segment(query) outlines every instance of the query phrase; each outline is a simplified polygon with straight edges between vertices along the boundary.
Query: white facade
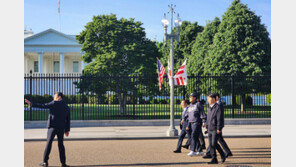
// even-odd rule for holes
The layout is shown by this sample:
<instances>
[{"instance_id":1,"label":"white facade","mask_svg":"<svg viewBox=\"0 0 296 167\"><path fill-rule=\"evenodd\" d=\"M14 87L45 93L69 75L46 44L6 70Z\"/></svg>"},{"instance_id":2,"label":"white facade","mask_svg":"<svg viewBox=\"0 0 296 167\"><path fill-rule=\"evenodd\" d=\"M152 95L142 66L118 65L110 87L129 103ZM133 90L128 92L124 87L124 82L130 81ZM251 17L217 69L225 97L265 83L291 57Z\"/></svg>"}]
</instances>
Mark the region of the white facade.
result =
<instances>
[{"instance_id":1,"label":"white facade","mask_svg":"<svg viewBox=\"0 0 296 167\"><path fill-rule=\"evenodd\" d=\"M81 49L82 45L77 42L73 35L67 35L52 29L49 29L39 33L29 36L25 34L24 43L24 73L30 73L30 69L34 73L46 74L57 73L65 74L72 73L81 73L84 67L84 64L81 59L82 54Z\"/></svg>"}]
</instances>

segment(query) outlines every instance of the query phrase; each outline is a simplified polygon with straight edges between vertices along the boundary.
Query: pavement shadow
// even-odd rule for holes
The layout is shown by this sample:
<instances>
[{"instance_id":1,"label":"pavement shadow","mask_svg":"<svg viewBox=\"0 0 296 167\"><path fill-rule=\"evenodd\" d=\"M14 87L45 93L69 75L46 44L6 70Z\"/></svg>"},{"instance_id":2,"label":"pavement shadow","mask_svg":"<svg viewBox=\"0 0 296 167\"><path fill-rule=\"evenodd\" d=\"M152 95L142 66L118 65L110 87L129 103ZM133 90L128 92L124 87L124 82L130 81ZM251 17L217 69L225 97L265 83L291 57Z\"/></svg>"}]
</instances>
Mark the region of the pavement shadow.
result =
<instances>
[{"instance_id":1,"label":"pavement shadow","mask_svg":"<svg viewBox=\"0 0 296 167\"><path fill-rule=\"evenodd\" d=\"M203 164L207 164L207 162L179 162L177 163L143 163L127 164L108 164L92 165L69 165L72 167L92 167L109 166L163 166L180 165L192 165Z\"/></svg>"},{"instance_id":2,"label":"pavement shadow","mask_svg":"<svg viewBox=\"0 0 296 167\"><path fill-rule=\"evenodd\" d=\"M227 166L230 165L237 165L244 166L245 164L250 165L269 165L272 163L268 162L241 162L239 163L225 163L223 164L228 165L225 167L229 167Z\"/></svg>"},{"instance_id":3,"label":"pavement shadow","mask_svg":"<svg viewBox=\"0 0 296 167\"><path fill-rule=\"evenodd\" d=\"M234 153L261 153L270 152L268 153L272 152L269 150L265 150L255 151L251 150L253 151L231 151Z\"/></svg>"},{"instance_id":4,"label":"pavement shadow","mask_svg":"<svg viewBox=\"0 0 296 167\"><path fill-rule=\"evenodd\" d=\"M238 159L242 158L249 159L253 159L256 158L254 159L259 158L271 158L271 156L263 156L257 157L243 156L234 156L229 159ZM227 157L227 159L228 159L228 158Z\"/></svg>"},{"instance_id":5,"label":"pavement shadow","mask_svg":"<svg viewBox=\"0 0 296 167\"><path fill-rule=\"evenodd\" d=\"M264 149L272 149L269 147L265 147L267 148L231 148L231 150L235 150L248 149L248 150L251 149L252 151L252 149L256 150L259 149L257 150Z\"/></svg>"}]
</instances>

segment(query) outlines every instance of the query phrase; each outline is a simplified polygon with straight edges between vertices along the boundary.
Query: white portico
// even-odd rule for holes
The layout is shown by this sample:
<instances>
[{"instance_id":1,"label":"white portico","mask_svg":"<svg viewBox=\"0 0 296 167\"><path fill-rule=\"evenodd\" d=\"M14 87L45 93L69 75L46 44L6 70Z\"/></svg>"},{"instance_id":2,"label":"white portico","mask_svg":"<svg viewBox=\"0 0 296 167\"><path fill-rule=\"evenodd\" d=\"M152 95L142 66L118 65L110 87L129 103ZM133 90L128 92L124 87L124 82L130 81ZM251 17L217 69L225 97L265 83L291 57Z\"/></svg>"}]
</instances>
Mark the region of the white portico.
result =
<instances>
[{"instance_id":1,"label":"white portico","mask_svg":"<svg viewBox=\"0 0 296 167\"><path fill-rule=\"evenodd\" d=\"M81 49L82 45L78 43L73 35L67 35L63 33L57 31L53 29L49 29L42 32L29 36L25 37L24 42L24 73L29 73L31 69L33 73L47 74L52 73L62 73L60 74L69 73L81 73L83 68L84 68L84 64L81 59L82 54Z\"/></svg>"}]
</instances>

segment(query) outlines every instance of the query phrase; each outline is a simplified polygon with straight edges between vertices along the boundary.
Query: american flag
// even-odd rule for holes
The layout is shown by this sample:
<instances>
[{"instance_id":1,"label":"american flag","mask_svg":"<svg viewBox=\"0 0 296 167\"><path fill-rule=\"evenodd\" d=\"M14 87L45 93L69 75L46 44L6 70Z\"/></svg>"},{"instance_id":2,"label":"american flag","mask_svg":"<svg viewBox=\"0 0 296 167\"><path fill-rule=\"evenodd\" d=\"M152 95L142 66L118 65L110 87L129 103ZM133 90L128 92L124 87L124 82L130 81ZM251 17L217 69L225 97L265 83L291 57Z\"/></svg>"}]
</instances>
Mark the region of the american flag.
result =
<instances>
[{"instance_id":1,"label":"american flag","mask_svg":"<svg viewBox=\"0 0 296 167\"><path fill-rule=\"evenodd\" d=\"M177 85L187 85L187 75L186 66L187 58L178 70L174 77L174 84Z\"/></svg>"},{"instance_id":2,"label":"american flag","mask_svg":"<svg viewBox=\"0 0 296 167\"><path fill-rule=\"evenodd\" d=\"M162 64L160 63L159 59L157 59L158 71L159 85L159 90L161 90L163 81L163 77L164 77L166 71Z\"/></svg>"}]
</instances>

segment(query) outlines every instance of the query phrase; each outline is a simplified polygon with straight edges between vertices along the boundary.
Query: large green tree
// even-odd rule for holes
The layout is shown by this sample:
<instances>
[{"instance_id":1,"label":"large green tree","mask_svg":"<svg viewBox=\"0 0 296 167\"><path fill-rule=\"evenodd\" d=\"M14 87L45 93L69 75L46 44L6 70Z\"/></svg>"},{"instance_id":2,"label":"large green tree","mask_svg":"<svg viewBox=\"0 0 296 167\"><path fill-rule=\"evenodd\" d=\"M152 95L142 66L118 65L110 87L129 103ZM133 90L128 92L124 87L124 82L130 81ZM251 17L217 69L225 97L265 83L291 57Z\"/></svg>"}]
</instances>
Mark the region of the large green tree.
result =
<instances>
[{"instance_id":1,"label":"large green tree","mask_svg":"<svg viewBox=\"0 0 296 167\"><path fill-rule=\"evenodd\" d=\"M84 70L84 75L108 76L108 79L98 78L97 82L80 83L80 86L84 84L84 91L94 93L99 97L104 95L108 91L114 92L118 96L118 100L120 105L121 114L126 115L126 108L127 96L137 88L135 85L139 85L141 83L147 83L146 86L152 89L157 81L157 77L155 63L156 57L160 56L156 44L147 38L141 22L136 21L132 18L128 19L123 18L119 19L113 14L108 15L100 15L92 17L92 21L86 24L85 28L76 38L81 45L82 43L82 50L84 54L82 58L85 62L89 63ZM145 78L138 79L136 84L132 76L139 75L143 75L148 72L153 75L154 74L156 78L145 82Z\"/></svg>"},{"instance_id":2,"label":"large green tree","mask_svg":"<svg viewBox=\"0 0 296 167\"><path fill-rule=\"evenodd\" d=\"M219 25L218 32L214 35L213 44L209 48L207 59L205 57L205 64L204 73L211 75L219 74L220 75L243 76L271 75L271 41L265 25L262 24L259 16L258 16L245 5L240 2L240 0L234 0L222 17L222 21ZM256 81L256 79L249 77L239 78L239 81L235 83L241 88L239 92L242 98L241 110L245 111L246 98L245 94L260 90L253 89L260 83ZM229 92L229 89L223 88L224 91ZM261 91L264 91L261 86Z\"/></svg>"},{"instance_id":3,"label":"large green tree","mask_svg":"<svg viewBox=\"0 0 296 167\"><path fill-rule=\"evenodd\" d=\"M188 74L190 75L194 74L195 75L201 76L206 74L204 69L206 68L205 63L205 62L208 58L209 53L208 53L210 49L209 48L213 43L213 39L218 30L218 29L220 22L219 18L216 17L212 22L208 22L204 28L204 30L200 33L197 36L192 47L192 51L191 54L188 59Z\"/></svg>"}]
</instances>

